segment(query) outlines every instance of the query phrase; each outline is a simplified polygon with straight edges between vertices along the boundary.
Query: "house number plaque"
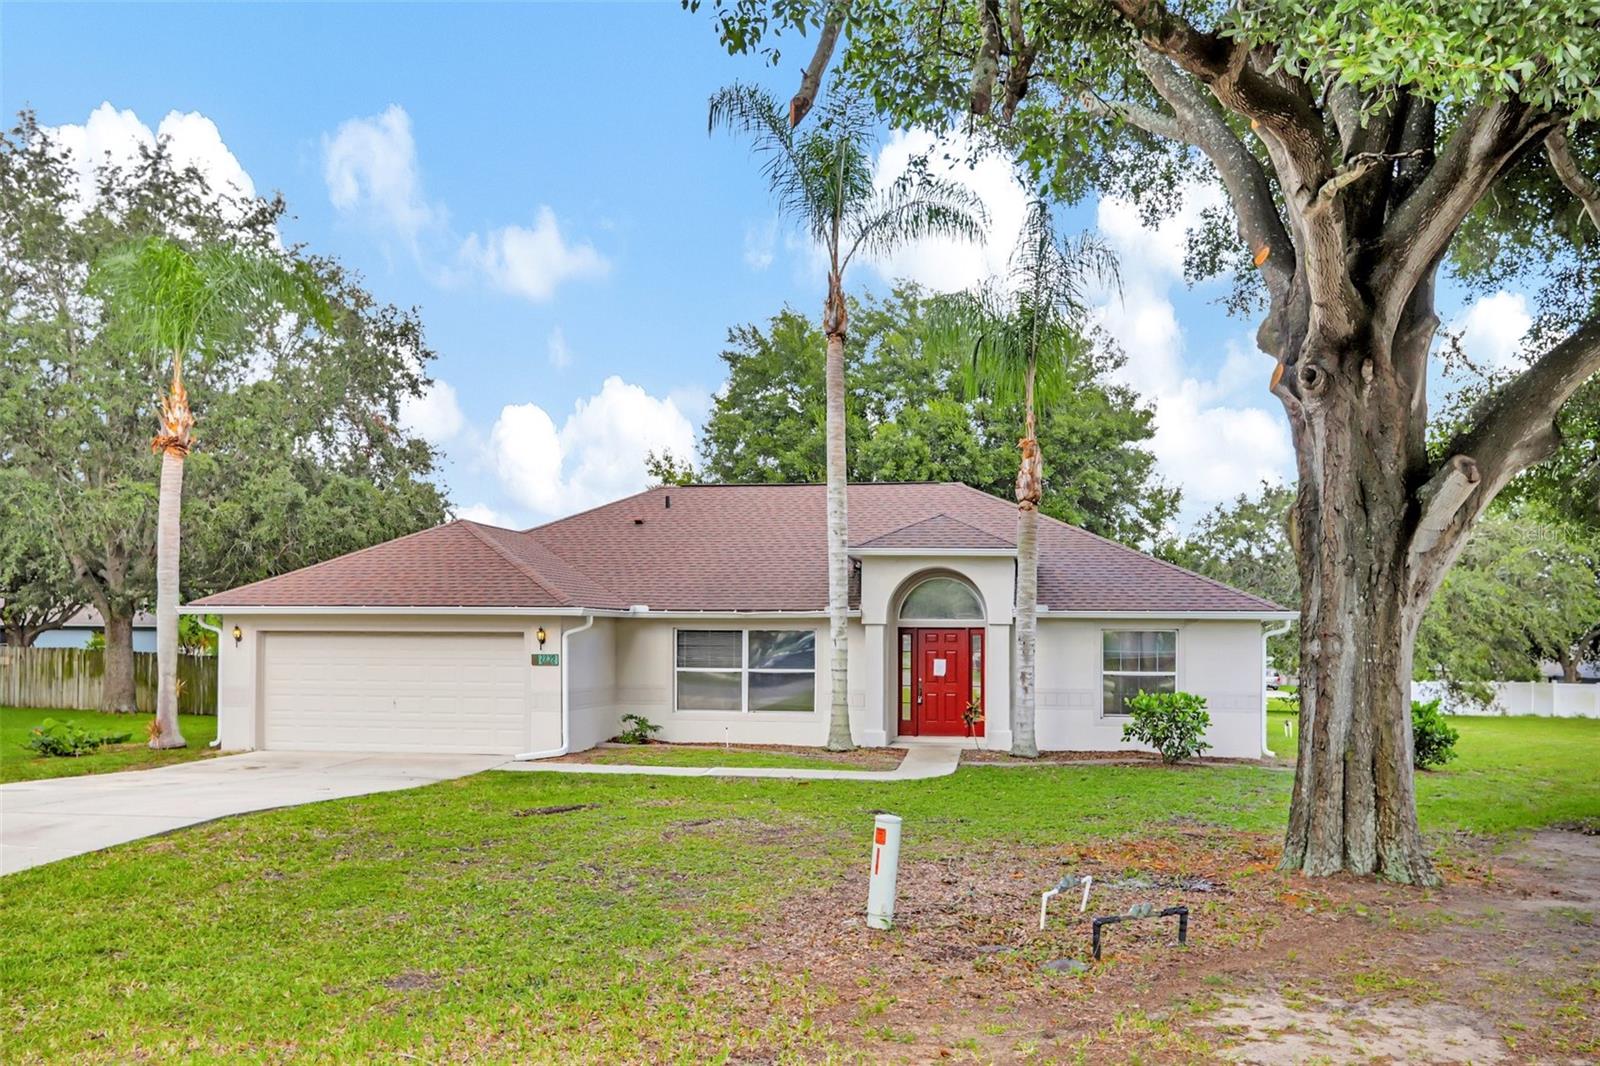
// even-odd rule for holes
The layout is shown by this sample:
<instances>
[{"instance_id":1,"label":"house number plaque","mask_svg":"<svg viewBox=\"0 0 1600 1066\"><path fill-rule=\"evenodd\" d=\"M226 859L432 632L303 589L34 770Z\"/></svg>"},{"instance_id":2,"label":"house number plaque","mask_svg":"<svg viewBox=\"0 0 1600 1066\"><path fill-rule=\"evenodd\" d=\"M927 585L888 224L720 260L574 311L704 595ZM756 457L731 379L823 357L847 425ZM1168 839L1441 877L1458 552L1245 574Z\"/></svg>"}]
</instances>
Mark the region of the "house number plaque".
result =
<instances>
[{"instance_id":1,"label":"house number plaque","mask_svg":"<svg viewBox=\"0 0 1600 1066\"><path fill-rule=\"evenodd\" d=\"M532 655L532 666L558 666L560 657L558 653L536 653Z\"/></svg>"}]
</instances>

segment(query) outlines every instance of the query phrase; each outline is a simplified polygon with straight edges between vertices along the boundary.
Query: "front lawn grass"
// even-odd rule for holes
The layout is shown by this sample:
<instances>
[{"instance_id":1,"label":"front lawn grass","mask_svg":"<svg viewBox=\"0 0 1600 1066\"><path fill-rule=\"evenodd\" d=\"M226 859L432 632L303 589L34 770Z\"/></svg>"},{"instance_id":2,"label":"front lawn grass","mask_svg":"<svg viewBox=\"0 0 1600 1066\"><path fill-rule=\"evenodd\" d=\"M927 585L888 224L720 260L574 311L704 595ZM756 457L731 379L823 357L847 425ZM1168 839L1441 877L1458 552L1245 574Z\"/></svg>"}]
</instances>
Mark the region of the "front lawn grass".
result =
<instances>
[{"instance_id":1,"label":"front lawn grass","mask_svg":"<svg viewBox=\"0 0 1600 1066\"><path fill-rule=\"evenodd\" d=\"M1004 848L1057 848L1111 838L1180 839L1199 825L1280 834L1292 776L1262 767L1042 767L1026 773L971 765L944 779L891 783L489 773L424 788L232 818L6 877L0 905L0 1023L8 1062L132 1060L677 1061L847 1058L862 1051L813 1021L809 1003L828 992L705 959L737 959L741 937L788 899L862 873L873 812L887 809L905 818L904 863L969 862ZM1600 809L1600 781L1592 771L1600 721L1460 720L1462 758L1445 774L1418 775L1423 826L1430 835L1532 826Z\"/></svg>"},{"instance_id":2,"label":"front lawn grass","mask_svg":"<svg viewBox=\"0 0 1600 1066\"><path fill-rule=\"evenodd\" d=\"M213 716L180 715L180 728L188 744L186 748L155 751L147 747L150 714L113 714L82 710L77 711L0 707L0 783L150 768L214 755L206 746L216 737L217 719ZM89 755L73 757L38 756L24 746L32 730L48 719L71 722L96 733L131 733L128 743L106 746Z\"/></svg>"}]
</instances>

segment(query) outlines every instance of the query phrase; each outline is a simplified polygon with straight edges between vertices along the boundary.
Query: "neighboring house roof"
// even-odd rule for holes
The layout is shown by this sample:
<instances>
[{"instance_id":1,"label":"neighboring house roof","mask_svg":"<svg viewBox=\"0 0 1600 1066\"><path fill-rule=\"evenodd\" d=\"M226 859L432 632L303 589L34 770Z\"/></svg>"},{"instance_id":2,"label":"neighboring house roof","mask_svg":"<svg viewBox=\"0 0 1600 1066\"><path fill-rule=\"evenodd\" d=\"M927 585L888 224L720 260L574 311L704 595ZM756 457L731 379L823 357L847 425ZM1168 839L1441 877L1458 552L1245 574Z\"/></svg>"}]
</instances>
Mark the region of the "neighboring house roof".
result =
<instances>
[{"instance_id":1,"label":"neighboring house roof","mask_svg":"<svg viewBox=\"0 0 1600 1066\"><path fill-rule=\"evenodd\" d=\"M826 494L821 485L697 485L660 487L519 533L460 520L295 572L194 601L194 606L497 606L622 608L640 603L656 611L823 611L827 605ZM1279 612L1280 606L1041 515L1039 599L1052 612ZM958 483L880 483L851 485L847 504L852 544L864 549L946 550L1014 547L1016 504Z\"/></svg>"},{"instance_id":2,"label":"neighboring house roof","mask_svg":"<svg viewBox=\"0 0 1600 1066\"><path fill-rule=\"evenodd\" d=\"M67 619L60 628L69 629L88 628L99 629L104 627L104 619L95 607L84 607ZM154 615L145 611L137 611L133 617L132 626L136 629L153 629L156 623Z\"/></svg>"}]
</instances>

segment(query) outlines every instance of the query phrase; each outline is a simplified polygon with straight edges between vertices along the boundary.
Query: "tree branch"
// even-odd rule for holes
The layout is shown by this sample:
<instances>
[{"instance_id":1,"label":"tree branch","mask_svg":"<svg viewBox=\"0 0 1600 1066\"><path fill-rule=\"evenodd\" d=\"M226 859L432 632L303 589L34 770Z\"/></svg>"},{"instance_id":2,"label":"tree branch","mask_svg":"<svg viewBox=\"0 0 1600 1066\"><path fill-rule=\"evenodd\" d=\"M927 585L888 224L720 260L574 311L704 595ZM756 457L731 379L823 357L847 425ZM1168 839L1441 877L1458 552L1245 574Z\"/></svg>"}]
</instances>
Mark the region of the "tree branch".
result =
<instances>
[{"instance_id":1,"label":"tree branch","mask_svg":"<svg viewBox=\"0 0 1600 1066\"><path fill-rule=\"evenodd\" d=\"M1381 294L1374 319L1374 335L1389 339L1414 289L1443 256L1463 220L1532 136L1548 128L1554 119L1548 115L1536 116L1520 101L1510 100L1475 106L1463 118L1441 155L1391 217L1378 246L1370 290Z\"/></svg>"},{"instance_id":2,"label":"tree branch","mask_svg":"<svg viewBox=\"0 0 1600 1066\"><path fill-rule=\"evenodd\" d=\"M1107 100L1086 91L1078 100L1085 113L1101 118L1115 118L1135 127L1158 136L1202 147L1194 134L1181 123L1176 116L1138 104L1125 101Z\"/></svg>"},{"instance_id":3,"label":"tree branch","mask_svg":"<svg viewBox=\"0 0 1600 1066\"><path fill-rule=\"evenodd\" d=\"M1286 296L1297 265L1294 247L1278 211L1272 185L1261 162L1229 128L1214 99L1207 97L1184 72L1177 69L1171 61L1142 46L1135 46L1134 60L1159 94L1179 116L1184 132L1179 138L1201 149L1215 166L1233 205L1240 237L1248 246L1274 300Z\"/></svg>"},{"instance_id":4,"label":"tree branch","mask_svg":"<svg viewBox=\"0 0 1600 1066\"><path fill-rule=\"evenodd\" d=\"M1000 23L999 0L977 0L981 39L980 47L973 65L970 93L970 108L972 115L987 116L991 109L995 81L998 75L998 62L1005 45Z\"/></svg>"},{"instance_id":5,"label":"tree branch","mask_svg":"<svg viewBox=\"0 0 1600 1066\"><path fill-rule=\"evenodd\" d=\"M1600 318L1591 319L1511 381L1489 396L1479 407L1471 426L1457 435L1445 448L1448 458L1418 495L1423 507L1411 552L1412 602L1424 602L1455 557L1473 521L1514 475L1552 455L1560 442L1555 420L1563 406L1585 381L1600 370ZM1468 469L1476 471L1477 478L1453 503Z\"/></svg>"},{"instance_id":6,"label":"tree branch","mask_svg":"<svg viewBox=\"0 0 1600 1066\"><path fill-rule=\"evenodd\" d=\"M836 48L838 36L849 14L850 0L837 0L830 4L822 23L817 45L811 60L803 71L800 88L790 102L789 119L791 129L798 126L813 107L820 88L821 79Z\"/></svg>"},{"instance_id":7,"label":"tree branch","mask_svg":"<svg viewBox=\"0 0 1600 1066\"><path fill-rule=\"evenodd\" d=\"M1579 168L1567 142L1566 131L1561 125L1557 125L1544 138L1544 150L1554 171L1569 191L1580 201L1593 224L1600 230L1600 184L1584 175Z\"/></svg>"}]
</instances>

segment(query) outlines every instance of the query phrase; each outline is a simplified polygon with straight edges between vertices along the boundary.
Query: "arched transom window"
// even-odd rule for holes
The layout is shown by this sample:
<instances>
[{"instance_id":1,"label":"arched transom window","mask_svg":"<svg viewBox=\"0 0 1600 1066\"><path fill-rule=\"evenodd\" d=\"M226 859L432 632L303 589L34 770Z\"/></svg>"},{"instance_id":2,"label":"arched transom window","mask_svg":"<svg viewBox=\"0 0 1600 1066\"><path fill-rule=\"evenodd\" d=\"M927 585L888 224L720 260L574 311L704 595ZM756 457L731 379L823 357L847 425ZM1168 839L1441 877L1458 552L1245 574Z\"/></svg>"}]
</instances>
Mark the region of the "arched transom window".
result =
<instances>
[{"instance_id":1,"label":"arched transom window","mask_svg":"<svg viewBox=\"0 0 1600 1066\"><path fill-rule=\"evenodd\" d=\"M901 605L900 616L902 620L918 621L979 620L983 618L983 608L975 591L965 583L952 577L935 576L924 580L909 592Z\"/></svg>"}]
</instances>

